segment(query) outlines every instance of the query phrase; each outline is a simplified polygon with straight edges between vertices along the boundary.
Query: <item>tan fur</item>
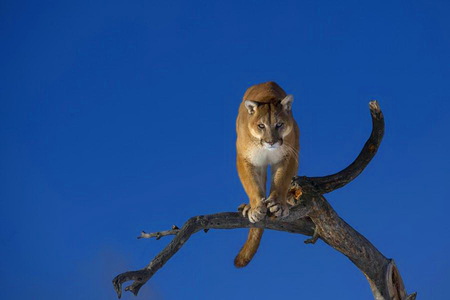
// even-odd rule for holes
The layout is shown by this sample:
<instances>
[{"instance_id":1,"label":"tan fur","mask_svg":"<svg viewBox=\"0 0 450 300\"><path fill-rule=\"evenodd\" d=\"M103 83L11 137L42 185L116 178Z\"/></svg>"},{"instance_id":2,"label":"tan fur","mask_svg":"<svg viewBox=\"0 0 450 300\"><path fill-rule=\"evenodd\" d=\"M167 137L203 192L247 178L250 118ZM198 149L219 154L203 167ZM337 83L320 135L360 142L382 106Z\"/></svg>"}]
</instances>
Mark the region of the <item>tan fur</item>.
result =
<instances>
[{"instance_id":1,"label":"tan fur","mask_svg":"<svg viewBox=\"0 0 450 300\"><path fill-rule=\"evenodd\" d=\"M292 96L286 94L283 89L274 82L267 82L250 87L244 95L243 101L240 106L236 123L237 137L236 145L237 149L237 168L240 179L249 199L250 204L243 209L243 213L253 224L263 219L267 213L277 217L287 216L289 212L286 200L287 193L292 177L296 175L298 167L299 135L299 130L291 111ZM236 267L243 267L248 264L258 249L263 230L258 228L251 228L246 242L234 261ZM270 164L272 173L270 193L266 199L266 186L267 168ZM264 128L257 127L264 125Z\"/></svg>"}]
</instances>

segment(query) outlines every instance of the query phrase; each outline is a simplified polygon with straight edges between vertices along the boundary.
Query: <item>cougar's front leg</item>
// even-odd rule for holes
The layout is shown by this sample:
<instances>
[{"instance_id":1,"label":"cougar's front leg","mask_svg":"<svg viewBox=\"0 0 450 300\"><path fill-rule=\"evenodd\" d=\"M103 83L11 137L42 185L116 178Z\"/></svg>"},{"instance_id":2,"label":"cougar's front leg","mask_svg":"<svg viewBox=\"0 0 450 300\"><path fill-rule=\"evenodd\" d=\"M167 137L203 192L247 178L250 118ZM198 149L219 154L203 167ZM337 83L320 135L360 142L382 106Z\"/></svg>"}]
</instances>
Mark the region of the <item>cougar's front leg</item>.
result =
<instances>
[{"instance_id":1,"label":"cougar's front leg","mask_svg":"<svg viewBox=\"0 0 450 300\"><path fill-rule=\"evenodd\" d=\"M244 188L249 198L250 204L243 207L242 214L246 217L253 223L257 222L261 220L265 217L267 212L267 208L264 202L265 195L266 177L267 168L263 167L258 167L254 166L242 157L238 155L237 160L237 166L239 177Z\"/></svg>"},{"instance_id":2,"label":"cougar's front leg","mask_svg":"<svg viewBox=\"0 0 450 300\"><path fill-rule=\"evenodd\" d=\"M266 201L267 207L272 214L277 217L285 217L289 214L289 210L286 199L288 190L290 186L291 180L296 174L298 167L297 160L293 157L287 157L287 158L276 164L272 166L272 172L271 187L270 194Z\"/></svg>"}]
</instances>

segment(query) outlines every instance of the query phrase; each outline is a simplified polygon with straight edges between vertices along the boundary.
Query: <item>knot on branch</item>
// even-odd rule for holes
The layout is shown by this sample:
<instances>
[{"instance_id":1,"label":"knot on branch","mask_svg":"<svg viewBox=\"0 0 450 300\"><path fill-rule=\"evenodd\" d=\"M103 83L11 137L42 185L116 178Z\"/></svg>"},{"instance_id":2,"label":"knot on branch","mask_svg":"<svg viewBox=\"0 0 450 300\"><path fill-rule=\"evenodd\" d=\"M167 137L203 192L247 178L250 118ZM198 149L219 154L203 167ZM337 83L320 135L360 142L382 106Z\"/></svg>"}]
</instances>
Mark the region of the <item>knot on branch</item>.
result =
<instances>
[{"instance_id":1,"label":"knot on branch","mask_svg":"<svg viewBox=\"0 0 450 300\"><path fill-rule=\"evenodd\" d=\"M296 176L292 179L291 183L290 192L297 201L300 201L300 198L303 194L314 195L320 194L320 187L317 182L313 178L305 176Z\"/></svg>"}]
</instances>

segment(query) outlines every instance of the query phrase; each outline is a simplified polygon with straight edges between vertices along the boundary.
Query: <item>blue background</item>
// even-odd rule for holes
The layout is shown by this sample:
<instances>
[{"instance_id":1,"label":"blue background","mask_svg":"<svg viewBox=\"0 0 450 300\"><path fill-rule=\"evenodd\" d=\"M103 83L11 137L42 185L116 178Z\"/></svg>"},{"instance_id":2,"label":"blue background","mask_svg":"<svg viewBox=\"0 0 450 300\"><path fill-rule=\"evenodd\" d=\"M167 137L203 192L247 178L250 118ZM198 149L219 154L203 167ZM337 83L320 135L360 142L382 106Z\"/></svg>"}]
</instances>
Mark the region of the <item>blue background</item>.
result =
<instances>
[{"instance_id":1,"label":"blue background","mask_svg":"<svg viewBox=\"0 0 450 300\"><path fill-rule=\"evenodd\" d=\"M293 110L302 132L300 175L320 176L341 170L357 156L371 130L368 101L378 99L386 119L386 134L377 156L358 179L327 197L338 213L372 242L385 256L395 258L409 292L418 291L420 299L443 299L448 296L449 271L449 152L450 36L449 1L59 1L0 1L1 64L0 75L0 204L0 299L115 299L111 279L119 273L144 267L170 240L136 240L140 230L155 231L168 229L172 224L182 225L190 216L233 210L246 199L235 169L235 116L246 87L263 81L274 80L295 97ZM315 245L303 245L304 236L266 231L258 254L248 268L236 270L231 262L246 238L246 229L197 233L142 289L138 299L324 299L373 299L365 278L348 259L320 241ZM135 299L127 292L124 299Z\"/></svg>"}]
</instances>

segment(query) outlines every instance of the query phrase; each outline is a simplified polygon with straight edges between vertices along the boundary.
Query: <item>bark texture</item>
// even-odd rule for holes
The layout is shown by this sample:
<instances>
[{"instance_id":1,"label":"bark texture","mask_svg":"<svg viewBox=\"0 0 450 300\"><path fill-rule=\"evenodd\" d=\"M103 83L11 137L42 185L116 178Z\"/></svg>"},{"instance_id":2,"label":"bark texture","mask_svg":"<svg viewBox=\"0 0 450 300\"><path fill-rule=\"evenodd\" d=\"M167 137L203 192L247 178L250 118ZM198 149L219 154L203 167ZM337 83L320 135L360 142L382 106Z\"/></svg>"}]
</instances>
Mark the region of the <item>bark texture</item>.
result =
<instances>
[{"instance_id":1,"label":"bark texture","mask_svg":"<svg viewBox=\"0 0 450 300\"><path fill-rule=\"evenodd\" d=\"M315 243L319 238L329 245L349 258L363 273L369 282L375 300L412 300L416 299L416 293L408 295L397 267L392 259L388 259L381 253L362 235L341 219L323 195L342 187L357 177L365 168L375 155L381 142L384 132L384 118L377 101L371 101L369 105L373 125L371 134L357 158L346 168L335 174L322 177L309 177L303 176L294 178L291 185L289 202L294 204L290 210L290 215L286 218L280 220L266 217L263 221L253 224L237 212L228 212L192 217L180 228L173 226L171 230L152 233L142 232L138 238L149 238L154 237L158 239L164 236L174 235L173 239L147 266L140 270L127 272L117 275L113 280L113 285L120 299L122 292L122 284L128 281L134 281L131 285L125 287L125 291L129 291L137 295L140 289L184 244L193 234L202 230L246 228L254 227L282 231L310 236L304 243Z\"/></svg>"}]
</instances>

